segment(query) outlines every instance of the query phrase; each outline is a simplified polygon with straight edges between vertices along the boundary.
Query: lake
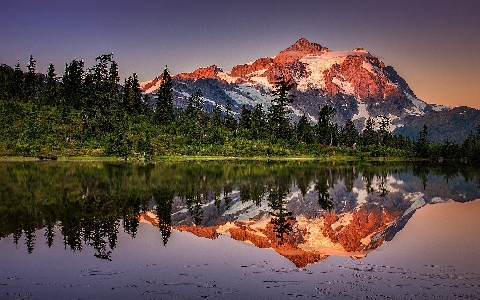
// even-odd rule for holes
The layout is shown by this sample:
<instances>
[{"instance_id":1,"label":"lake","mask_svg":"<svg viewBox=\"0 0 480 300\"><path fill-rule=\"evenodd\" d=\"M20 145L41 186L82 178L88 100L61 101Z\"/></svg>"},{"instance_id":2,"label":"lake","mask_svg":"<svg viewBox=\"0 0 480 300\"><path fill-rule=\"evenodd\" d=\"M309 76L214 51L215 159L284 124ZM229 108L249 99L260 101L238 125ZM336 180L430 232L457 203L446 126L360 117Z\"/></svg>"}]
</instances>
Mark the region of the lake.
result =
<instances>
[{"instance_id":1,"label":"lake","mask_svg":"<svg viewBox=\"0 0 480 300\"><path fill-rule=\"evenodd\" d=\"M0 162L0 299L184 299L207 298L250 299L286 299L298 297L329 299L360 298L423 299L480 298L480 199L480 170L468 165L432 165L421 163L266 161L186 161L146 163L78 162Z\"/></svg>"}]
</instances>

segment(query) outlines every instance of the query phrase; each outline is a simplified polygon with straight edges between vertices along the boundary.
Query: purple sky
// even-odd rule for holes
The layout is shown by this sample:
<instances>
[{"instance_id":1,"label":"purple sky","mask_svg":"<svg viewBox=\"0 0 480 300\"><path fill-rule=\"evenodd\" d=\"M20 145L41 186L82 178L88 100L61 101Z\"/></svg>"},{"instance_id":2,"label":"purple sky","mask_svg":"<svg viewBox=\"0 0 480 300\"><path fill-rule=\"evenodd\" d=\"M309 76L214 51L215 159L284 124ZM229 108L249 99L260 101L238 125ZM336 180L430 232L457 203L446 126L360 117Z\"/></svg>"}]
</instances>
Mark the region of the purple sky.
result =
<instances>
[{"instance_id":1,"label":"purple sky","mask_svg":"<svg viewBox=\"0 0 480 300\"><path fill-rule=\"evenodd\" d=\"M62 75L65 64L75 58L85 58L86 67L92 67L95 56L113 51L115 60L119 63L122 79L136 71L141 81L149 80L161 73L166 64L174 75L214 64L225 70L230 70L234 65L252 61L260 57L273 56L302 37L336 51L362 47L379 57L388 65L392 65L409 84L418 97L427 102L454 106L465 105L480 108L480 0L447 1L443 0L431 1L412 0L400 1L372 0L360 1L280 0L272 1L186 0L164 1L88 0L78 1L42 0L0 0L0 62L14 66L19 59L24 70L31 54L37 60L37 71L46 72L49 63L53 61L58 74Z\"/></svg>"}]
</instances>

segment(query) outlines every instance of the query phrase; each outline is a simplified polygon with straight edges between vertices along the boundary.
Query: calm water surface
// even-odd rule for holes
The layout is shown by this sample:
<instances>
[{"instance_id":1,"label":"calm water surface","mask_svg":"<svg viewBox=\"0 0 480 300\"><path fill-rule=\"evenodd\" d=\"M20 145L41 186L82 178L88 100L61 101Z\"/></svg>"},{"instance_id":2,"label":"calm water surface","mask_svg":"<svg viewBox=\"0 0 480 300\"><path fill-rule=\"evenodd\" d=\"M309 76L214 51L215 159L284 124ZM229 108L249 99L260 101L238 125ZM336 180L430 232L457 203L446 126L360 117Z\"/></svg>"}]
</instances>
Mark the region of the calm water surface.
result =
<instances>
[{"instance_id":1,"label":"calm water surface","mask_svg":"<svg viewBox=\"0 0 480 300\"><path fill-rule=\"evenodd\" d=\"M328 280L319 281L319 275L331 273L332 278L340 278L358 267L331 267L336 260L354 257L360 263L394 238L409 222L418 210L427 204L449 202L465 203L479 198L480 171L464 165L456 166L413 164L351 164L299 162L245 162L241 163L191 162L145 164L56 162L52 163L0 163L0 254L0 298L100 298L112 297L153 299L178 298L241 298L246 295L256 298L307 296L325 298L344 298L334 290L347 282L338 279L336 284L319 287ZM380 291L350 284L351 290L368 295L383 295ZM463 234L477 236L480 232L477 228L462 228ZM425 290L412 291L401 288L400 293L422 296ZM440 266L433 274L453 273L448 266ZM393 273L378 269L383 275ZM249 294L257 288L260 294ZM472 282L478 279L473 272ZM471 260L467 255L459 258Z\"/></svg>"}]
</instances>

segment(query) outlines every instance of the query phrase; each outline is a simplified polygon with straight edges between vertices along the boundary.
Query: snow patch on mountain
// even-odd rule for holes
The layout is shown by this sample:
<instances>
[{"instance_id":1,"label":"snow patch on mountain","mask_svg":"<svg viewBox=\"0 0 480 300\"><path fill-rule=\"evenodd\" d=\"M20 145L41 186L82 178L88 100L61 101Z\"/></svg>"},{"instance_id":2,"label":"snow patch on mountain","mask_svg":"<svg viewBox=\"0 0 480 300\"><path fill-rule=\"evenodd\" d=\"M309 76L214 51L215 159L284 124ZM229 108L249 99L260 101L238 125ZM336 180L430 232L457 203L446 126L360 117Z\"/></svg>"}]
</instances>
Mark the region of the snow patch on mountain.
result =
<instances>
[{"instance_id":1,"label":"snow patch on mountain","mask_svg":"<svg viewBox=\"0 0 480 300\"><path fill-rule=\"evenodd\" d=\"M226 90L225 93L242 106L244 104L254 106L260 103L264 108L268 108L271 104L273 97L268 93L262 93L262 91L256 88L251 84L237 84L238 91L230 91Z\"/></svg>"},{"instance_id":2,"label":"snow patch on mountain","mask_svg":"<svg viewBox=\"0 0 480 300\"><path fill-rule=\"evenodd\" d=\"M343 78L336 77L334 78L333 78L332 82L337 85L344 94L349 95L354 95L355 93L354 88L351 82L348 82L343 79Z\"/></svg>"},{"instance_id":3,"label":"snow patch on mountain","mask_svg":"<svg viewBox=\"0 0 480 300\"><path fill-rule=\"evenodd\" d=\"M353 120L359 119L362 118L368 119L370 116L370 115L367 109L367 105L361 100L357 99L358 111L358 113L353 116L352 119Z\"/></svg>"}]
</instances>

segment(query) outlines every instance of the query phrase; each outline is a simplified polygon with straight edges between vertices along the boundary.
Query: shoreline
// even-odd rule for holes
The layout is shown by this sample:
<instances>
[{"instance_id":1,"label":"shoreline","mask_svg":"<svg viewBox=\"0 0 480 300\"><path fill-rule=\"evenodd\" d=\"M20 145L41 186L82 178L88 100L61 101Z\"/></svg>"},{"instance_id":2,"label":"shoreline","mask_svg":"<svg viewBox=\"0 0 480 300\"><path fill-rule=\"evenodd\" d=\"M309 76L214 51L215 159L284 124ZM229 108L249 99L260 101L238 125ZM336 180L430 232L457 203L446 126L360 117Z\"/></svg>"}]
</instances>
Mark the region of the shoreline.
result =
<instances>
[{"instance_id":1,"label":"shoreline","mask_svg":"<svg viewBox=\"0 0 480 300\"><path fill-rule=\"evenodd\" d=\"M261 156L247 157L225 156L182 156L158 156L148 160L142 159L138 159L134 157L128 157L127 160L118 157L102 156L64 156L56 157L53 159L40 159L36 157L8 156L4 156L0 157L0 162L66 162L70 161L93 162L122 162L133 163L140 162L149 163L154 162L179 161L308 161L331 162L343 161L348 162L410 162L427 161L422 159L417 159L398 157L365 157L343 156L314 157L298 156L287 157L279 156Z\"/></svg>"}]
</instances>

